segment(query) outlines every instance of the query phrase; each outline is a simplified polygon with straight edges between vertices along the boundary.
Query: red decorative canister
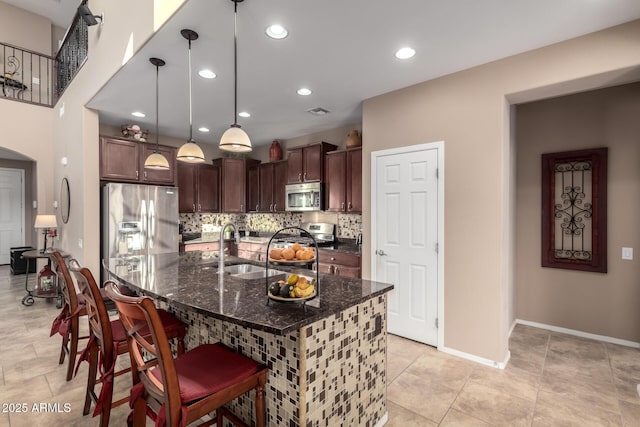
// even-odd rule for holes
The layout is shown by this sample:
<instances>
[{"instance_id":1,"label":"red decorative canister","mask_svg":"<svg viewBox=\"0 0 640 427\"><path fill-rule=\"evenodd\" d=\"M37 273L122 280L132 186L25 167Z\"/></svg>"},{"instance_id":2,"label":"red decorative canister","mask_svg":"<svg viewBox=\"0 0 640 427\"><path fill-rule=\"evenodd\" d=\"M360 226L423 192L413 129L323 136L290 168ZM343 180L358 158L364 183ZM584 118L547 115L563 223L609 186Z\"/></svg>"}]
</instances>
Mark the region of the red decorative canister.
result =
<instances>
[{"instance_id":1,"label":"red decorative canister","mask_svg":"<svg viewBox=\"0 0 640 427\"><path fill-rule=\"evenodd\" d=\"M281 160L282 160L283 154L282 149L278 140L274 140L271 145L269 153L270 158L270 162L275 162Z\"/></svg>"}]
</instances>

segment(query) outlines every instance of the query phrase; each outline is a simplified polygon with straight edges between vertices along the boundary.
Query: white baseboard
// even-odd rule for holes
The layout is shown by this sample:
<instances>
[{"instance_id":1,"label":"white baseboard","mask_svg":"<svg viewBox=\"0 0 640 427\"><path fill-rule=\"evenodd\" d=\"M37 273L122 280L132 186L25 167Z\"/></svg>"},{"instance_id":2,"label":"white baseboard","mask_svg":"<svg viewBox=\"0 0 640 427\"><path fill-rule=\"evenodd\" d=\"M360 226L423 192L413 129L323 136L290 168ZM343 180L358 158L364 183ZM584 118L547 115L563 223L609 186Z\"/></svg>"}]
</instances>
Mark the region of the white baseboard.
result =
<instances>
[{"instance_id":1,"label":"white baseboard","mask_svg":"<svg viewBox=\"0 0 640 427\"><path fill-rule=\"evenodd\" d=\"M530 326L562 333L575 336L611 343L634 348L640 348L640 343L621 339L612 337L594 334L576 330L535 322L518 319L514 323Z\"/></svg>"},{"instance_id":2,"label":"white baseboard","mask_svg":"<svg viewBox=\"0 0 640 427\"><path fill-rule=\"evenodd\" d=\"M468 353L453 349L443 346L437 348L438 350L443 352L472 361L478 363L492 367L504 370L510 358L510 351L507 351L505 358L502 362L499 362L488 359Z\"/></svg>"},{"instance_id":3,"label":"white baseboard","mask_svg":"<svg viewBox=\"0 0 640 427\"><path fill-rule=\"evenodd\" d=\"M374 426L375 427L381 427L385 425L387 423L388 419L388 412L385 412L385 413L382 417Z\"/></svg>"}]
</instances>

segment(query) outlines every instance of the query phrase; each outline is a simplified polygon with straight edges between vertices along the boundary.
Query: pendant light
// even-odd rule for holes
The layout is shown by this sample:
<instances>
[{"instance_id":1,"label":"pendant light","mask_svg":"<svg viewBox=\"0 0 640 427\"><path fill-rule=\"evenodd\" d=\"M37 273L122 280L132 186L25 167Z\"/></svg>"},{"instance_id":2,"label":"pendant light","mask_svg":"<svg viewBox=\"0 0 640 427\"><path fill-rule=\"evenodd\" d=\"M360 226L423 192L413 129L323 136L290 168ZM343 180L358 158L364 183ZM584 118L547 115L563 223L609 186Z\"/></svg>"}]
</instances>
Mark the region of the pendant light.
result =
<instances>
[{"instance_id":1,"label":"pendant light","mask_svg":"<svg viewBox=\"0 0 640 427\"><path fill-rule=\"evenodd\" d=\"M179 148L177 155L177 160L189 163L200 163L206 161L202 150L193 139L192 127L193 129L192 120L192 89L191 66L191 41L196 40L199 36L195 31L188 29L181 30L181 35L188 40L188 51L189 93L189 140Z\"/></svg>"},{"instance_id":2,"label":"pendant light","mask_svg":"<svg viewBox=\"0 0 640 427\"><path fill-rule=\"evenodd\" d=\"M231 0L234 4L234 121L228 130L225 131L220 140L219 147L221 150L235 152L248 152L252 151L252 146L248 135L237 122L238 111L237 110L237 5L244 0Z\"/></svg>"},{"instance_id":3,"label":"pendant light","mask_svg":"<svg viewBox=\"0 0 640 427\"><path fill-rule=\"evenodd\" d=\"M153 153L148 156L145 161L144 165L144 169L167 170L170 168L167 158L159 152L159 79L159 67L164 66L165 65L165 61L159 58L150 58L149 60L156 68L156 127L155 131L156 139L156 145Z\"/></svg>"}]
</instances>

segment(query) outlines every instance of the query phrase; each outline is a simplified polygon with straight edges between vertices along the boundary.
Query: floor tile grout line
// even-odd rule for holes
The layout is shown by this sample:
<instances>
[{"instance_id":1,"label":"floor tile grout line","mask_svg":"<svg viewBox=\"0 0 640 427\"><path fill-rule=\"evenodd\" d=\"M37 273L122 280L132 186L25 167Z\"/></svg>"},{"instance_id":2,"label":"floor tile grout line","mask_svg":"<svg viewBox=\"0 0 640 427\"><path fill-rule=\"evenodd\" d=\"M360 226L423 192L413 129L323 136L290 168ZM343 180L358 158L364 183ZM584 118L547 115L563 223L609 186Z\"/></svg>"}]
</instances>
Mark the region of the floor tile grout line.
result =
<instances>
[{"instance_id":1,"label":"floor tile grout line","mask_svg":"<svg viewBox=\"0 0 640 427\"><path fill-rule=\"evenodd\" d=\"M542 378L544 373L544 369L547 361L547 358L551 343L551 335L549 332L547 335L547 342L544 356L542 366L540 372L538 376L538 381L536 393L536 397L534 401L533 410L531 419L530 423L530 427L532 427L535 419L536 409L537 409L540 390L542 383Z\"/></svg>"}]
</instances>

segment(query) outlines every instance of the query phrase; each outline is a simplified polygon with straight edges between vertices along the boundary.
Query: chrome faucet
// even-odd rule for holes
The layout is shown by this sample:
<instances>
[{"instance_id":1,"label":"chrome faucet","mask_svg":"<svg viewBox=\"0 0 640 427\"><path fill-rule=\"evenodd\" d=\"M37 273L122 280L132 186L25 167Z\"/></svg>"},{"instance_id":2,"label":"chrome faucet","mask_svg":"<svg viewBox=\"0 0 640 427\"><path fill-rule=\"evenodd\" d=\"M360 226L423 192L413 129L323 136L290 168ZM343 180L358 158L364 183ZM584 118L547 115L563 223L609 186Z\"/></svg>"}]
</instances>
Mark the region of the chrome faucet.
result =
<instances>
[{"instance_id":1,"label":"chrome faucet","mask_svg":"<svg viewBox=\"0 0 640 427\"><path fill-rule=\"evenodd\" d=\"M240 244L240 234L237 227L232 223L228 223L221 227L220 232L219 250L218 261L219 259L218 268L218 273L222 275L224 272L224 237L225 231L227 227L231 227L234 231L235 235L236 244Z\"/></svg>"}]
</instances>

